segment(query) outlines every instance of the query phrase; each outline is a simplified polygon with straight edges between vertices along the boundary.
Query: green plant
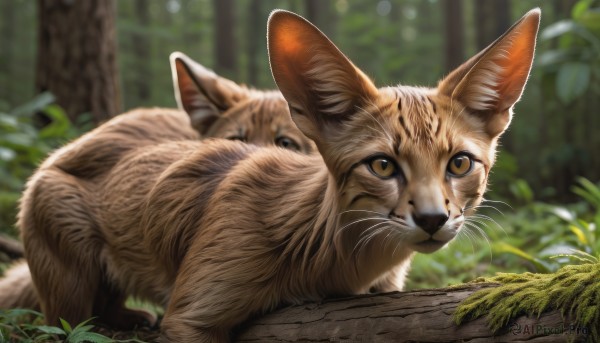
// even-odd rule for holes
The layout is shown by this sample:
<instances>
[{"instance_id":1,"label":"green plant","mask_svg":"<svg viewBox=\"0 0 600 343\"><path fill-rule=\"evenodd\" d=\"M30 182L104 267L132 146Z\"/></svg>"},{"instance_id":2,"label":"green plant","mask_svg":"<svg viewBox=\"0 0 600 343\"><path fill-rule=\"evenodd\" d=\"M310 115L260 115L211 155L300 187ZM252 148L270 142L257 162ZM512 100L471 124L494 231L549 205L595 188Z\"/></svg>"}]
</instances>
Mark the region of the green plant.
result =
<instances>
[{"instance_id":1,"label":"green plant","mask_svg":"<svg viewBox=\"0 0 600 343\"><path fill-rule=\"evenodd\" d=\"M558 206L540 203L532 204L519 210L528 217L511 216L511 223L505 226L512 228L515 233L526 234L532 240L517 241L513 240L505 241L501 240L494 243L493 248L496 253L512 255L529 264L529 270L546 273L555 271L563 266L574 264L589 263L597 263L600 259L600 234L597 228L600 223L600 187L585 178L578 178L577 185L572 188L573 192L583 199L583 202L567 206Z\"/></svg>"},{"instance_id":2,"label":"green plant","mask_svg":"<svg viewBox=\"0 0 600 343\"><path fill-rule=\"evenodd\" d=\"M93 317L73 327L66 321L61 319L61 327L53 326L43 325L43 315L36 311L21 309L14 309L0 311L0 342L8 341L29 342L33 343L38 342L49 342L78 343L87 342L98 343L121 342L143 343L143 341L134 338L123 340L114 339L92 331L94 326L89 324Z\"/></svg>"},{"instance_id":3,"label":"green plant","mask_svg":"<svg viewBox=\"0 0 600 343\"><path fill-rule=\"evenodd\" d=\"M15 219L16 205L25 182L39 162L53 149L79 135L82 131L76 128L70 121L63 110L57 105L53 104L55 98L49 93L42 93L27 103L7 113L0 112L0 232L10 232ZM51 123L40 129L34 125L35 113L43 113Z\"/></svg>"},{"instance_id":4,"label":"green plant","mask_svg":"<svg viewBox=\"0 0 600 343\"><path fill-rule=\"evenodd\" d=\"M569 105L579 98L585 95L594 78L600 77L600 25L596 24L600 21L600 10L591 8L594 2L593 0L581 0L573 8L571 19L559 21L545 28L540 35L541 42L554 40L558 42L554 49L547 50L539 56L538 61L539 65L548 69L548 71L556 73L555 84L555 91L558 98L564 105Z\"/></svg>"}]
</instances>

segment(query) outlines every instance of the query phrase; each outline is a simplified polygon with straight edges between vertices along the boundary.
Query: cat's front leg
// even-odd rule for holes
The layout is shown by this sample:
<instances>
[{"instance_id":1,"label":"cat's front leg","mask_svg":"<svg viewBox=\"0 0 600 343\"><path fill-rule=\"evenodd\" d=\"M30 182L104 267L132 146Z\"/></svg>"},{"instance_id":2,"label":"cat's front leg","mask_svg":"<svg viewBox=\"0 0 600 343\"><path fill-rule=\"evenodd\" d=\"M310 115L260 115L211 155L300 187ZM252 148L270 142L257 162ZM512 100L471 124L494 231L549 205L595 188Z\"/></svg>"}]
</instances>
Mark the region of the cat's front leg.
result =
<instances>
[{"instance_id":1,"label":"cat's front leg","mask_svg":"<svg viewBox=\"0 0 600 343\"><path fill-rule=\"evenodd\" d=\"M408 261L396 266L395 268L384 274L376 280L374 282L370 287L368 291L370 293L382 293L398 291L402 291L404 287L406 276L409 270L410 265L410 261Z\"/></svg>"},{"instance_id":2,"label":"cat's front leg","mask_svg":"<svg viewBox=\"0 0 600 343\"><path fill-rule=\"evenodd\" d=\"M161 322L161 331L160 342L165 343L185 342L214 343L225 343L230 342L229 332L231 328L220 321L219 309L205 303L203 308L196 308L199 302L194 302L187 304L185 299L190 298L191 294L173 298ZM198 296L203 296L199 293Z\"/></svg>"},{"instance_id":3,"label":"cat's front leg","mask_svg":"<svg viewBox=\"0 0 600 343\"><path fill-rule=\"evenodd\" d=\"M171 295L169 303L161 324L161 338L163 342L229 342L231 330L254 314L270 310L277 304L280 297L274 281L274 269L267 254L248 254L241 248L223 249L216 249L206 248L194 257L188 255L180 267Z\"/></svg>"}]
</instances>

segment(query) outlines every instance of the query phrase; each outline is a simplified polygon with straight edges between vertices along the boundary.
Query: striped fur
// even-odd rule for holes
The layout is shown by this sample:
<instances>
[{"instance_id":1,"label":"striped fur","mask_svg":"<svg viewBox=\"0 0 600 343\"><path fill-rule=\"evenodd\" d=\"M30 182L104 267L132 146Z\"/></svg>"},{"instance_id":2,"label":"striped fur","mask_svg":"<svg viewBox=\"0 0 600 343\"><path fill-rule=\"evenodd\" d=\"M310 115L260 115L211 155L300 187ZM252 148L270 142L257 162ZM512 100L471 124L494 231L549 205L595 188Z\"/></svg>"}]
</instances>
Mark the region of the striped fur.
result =
<instances>
[{"instance_id":1,"label":"striped fur","mask_svg":"<svg viewBox=\"0 0 600 343\"><path fill-rule=\"evenodd\" d=\"M160 328L163 342L228 342L231 329L253 314L264 313L283 303L298 303L330 296L401 289L413 253L435 251L450 242L461 230L466 217L481 200L499 136L509 123L512 105L521 94L513 85L525 84L527 72L518 79L502 74L495 78L497 97L482 108L472 108L471 96L455 92L456 87L472 87L481 76L476 67L502 58L493 52L496 46L522 58L502 62L507 69L530 69L540 11L530 12L502 38L432 89L399 86L377 89L321 32L305 20L289 12L277 11L269 19L269 53L274 78L289 104L292 118L301 130L315 141L319 153L305 155L274 147L262 147L220 139L165 141L157 136L155 144L138 145L136 136L124 131L116 138L108 124L53 154L29 180L21 202L19 224L27 253L31 272L47 322L56 325L60 316L73 324L94 316L123 325L148 320L143 314L123 308L124 297L133 295L162 304L167 308ZM116 140L121 158L105 167L100 159L88 159L80 166L75 155L109 150ZM459 178L449 173L452 157L467 153L475 166ZM433 230L421 218L441 209L445 221ZM336 69L332 79L318 81L322 66ZM94 139L90 152L80 151L82 143ZM384 177L382 171L394 165L397 172ZM521 43L515 51L506 40ZM373 162L384 157L387 163L375 166Z\"/></svg>"}]
</instances>

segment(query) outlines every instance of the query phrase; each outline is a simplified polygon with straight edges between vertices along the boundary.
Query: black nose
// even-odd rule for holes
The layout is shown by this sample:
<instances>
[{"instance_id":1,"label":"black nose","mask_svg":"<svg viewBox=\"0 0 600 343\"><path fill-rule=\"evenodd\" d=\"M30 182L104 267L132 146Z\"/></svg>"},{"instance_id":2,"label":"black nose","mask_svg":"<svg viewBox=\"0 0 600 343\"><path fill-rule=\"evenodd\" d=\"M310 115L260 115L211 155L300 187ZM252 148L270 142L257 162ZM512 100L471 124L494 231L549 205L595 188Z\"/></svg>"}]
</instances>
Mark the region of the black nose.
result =
<instances>
[{"instance_id":1,"label":"black nose","mask_svg":"<svg viewBox=\"0 0 600 343\"><path fill-rule=\"evenodd\" d=\"M421 214L413 213L413 218L416 224L422 229L426 232L432 235L440 229L447 221L449 217L446 213L425 213Z\"/></svg>"}]
</instances>

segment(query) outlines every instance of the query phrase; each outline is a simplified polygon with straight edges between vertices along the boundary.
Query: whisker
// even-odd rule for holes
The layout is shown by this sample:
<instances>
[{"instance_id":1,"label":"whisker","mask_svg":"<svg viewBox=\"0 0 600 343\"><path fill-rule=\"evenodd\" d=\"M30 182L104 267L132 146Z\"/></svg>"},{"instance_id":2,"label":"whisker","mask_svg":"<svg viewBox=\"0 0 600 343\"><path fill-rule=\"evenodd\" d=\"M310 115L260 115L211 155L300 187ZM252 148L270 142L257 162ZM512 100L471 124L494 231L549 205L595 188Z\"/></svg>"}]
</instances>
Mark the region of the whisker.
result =
<instances>
[{"instance_id":1,"label":"whisker","mask_svg":"<svg viewBox=\"0 0 600 343\"><path fill-rule=\"evenodd\" d=\"M338 233L342 231L350 226L364 221L373 220L381 220L386 221L390 219L378 217L368 217L366 218L361 218L351 222L345 225L338 229Z\"/></svg>"},{"instance_id":2,"label":"whisker","mask_svg":"<svg viewBox=\"0 0 600 343\"><path fill-rule=\"evenodd\" d=\"M361 212L370 213L379 214L383 216L387 217L387 214L380 212L368 210L346 210L342 212L337 215L340 216L347 213L352 212Z\"/></svg>"},{"instance_id":3,"label":"whisker","mask_svg":"<svg viewBox=\"0 0 600 343\"><path fill-rule=\"evenodd\" d=\"M509 204L503 201L497 200L482 199L482 203L487 203L487 202L491 203L495 203L500 204L506 206L512 210L514 210L514 208Z\"/></svg>"},{"instance_id":4,"label":"whisker","mask_svg":"<svg viewBox=\"0 0 600 343\"><path fill-rule=\"evenodd\" d=\"M489 205L476 205L478 206L473 206L465 207L464 211L465 210L474 209L489 208L494 210L503 216L505 216L505 214L497 208L493 206Z\"/></svg>"},{"instance_id":5,"label":"whisker","mask_svg":"<svg viewBox=\"0 0 600 343\"><path fill-rule=\"evenodd\" d=\"M476 230L487 243L491 253L492 248L491 245L491 244L484 230L472 222L465 221L464 225L465 223L466 228L472 228Z\"/></svg>"},{"instance_id":6,"label":"whisker","mask_svg":"<svg viewBox=\"0 0 600 343\"><path fill-rule=\"evenodd\" d=\"M476 214L469 217L472 217L477 218L485 221L486 220L491 222L492 223L501 230L504 234L508 236L508 234L502 226L494 219L493 218L486 215L480 214ZM492 228L491 227L486 225L486 227Z\"/></svg>"},{"instance_id":7,"label":"whisker","mask_svg":"<svg viewBox=\"0 0 600 343\"><path fill-rule=\"evenodd\" d=\"M456 241L456 238L461 239L464 237L470 244L472 249L472 253L473 255L475 254L475 250L473 241L473 237L470 235L474 234L469 230L468 229L466 230L461 230L458 235L455 239Z\"/></svg>"},{"instance_id":8,"label":"whisker","mask_svg":"<svg viewBox=\"0 0 600 343\"><path fill-rule=\"evenodd\" d=\"M400 245L402 241L401 239L398 239L398 242L392 253L392 256L394 256L396 251ZM398 231L397 234L399 234L400 237L407 235L407 232Z\"/></svg>"},{"instance_id":9,"label":"whisker","mask_svg":"<svg viewBox=\"0 0 600 343\"><path fill-rule=\"evenodd\" d=\"M380 232L381 232L383 228L375 229L376 227L386 223L388 222L382 222L373 225L365 230L364 231L361 235L362 236L355 245L353 249L353 253L355 252L358 254L362 248L362 247L366 246L366 242L367 243ZM384 230L388 227L384 227L383 230ZM375 232L368 232L372 230ZM356 250L358 247L358 251Z\"/></svg>"}]
</instances>

